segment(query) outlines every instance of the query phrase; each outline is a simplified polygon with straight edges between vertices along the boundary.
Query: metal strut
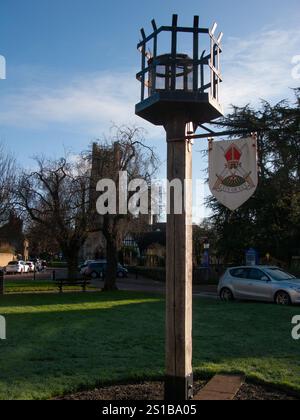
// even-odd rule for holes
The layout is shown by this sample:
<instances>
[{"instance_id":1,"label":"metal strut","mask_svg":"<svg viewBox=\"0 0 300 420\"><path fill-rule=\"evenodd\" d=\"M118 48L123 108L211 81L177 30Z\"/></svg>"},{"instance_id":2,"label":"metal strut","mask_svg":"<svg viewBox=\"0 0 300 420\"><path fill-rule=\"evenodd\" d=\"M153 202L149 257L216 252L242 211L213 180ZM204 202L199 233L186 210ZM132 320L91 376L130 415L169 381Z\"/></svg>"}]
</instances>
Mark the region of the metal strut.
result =
<instances>
[{"instance_id":1,"label":"metal strut","mask_svg":"<svg viewBox=\"0 0 300 420\"><path fill-rule=\"evenodd\" d=\"M215 132L211 130L207 131L209 132L197 135L186 135L185 140L204 139L211 138L226 136L231 135L248 135L252 133L253 133L253 131L249 129L248 131L244 130L239 130L229 131L231 130L220 132ZM174 142L179 142L184 140L183 138L175 138L173 139L168 140ZM255 130L255 132L259 132L259 130Z\"/></svg>"}]
</instances>

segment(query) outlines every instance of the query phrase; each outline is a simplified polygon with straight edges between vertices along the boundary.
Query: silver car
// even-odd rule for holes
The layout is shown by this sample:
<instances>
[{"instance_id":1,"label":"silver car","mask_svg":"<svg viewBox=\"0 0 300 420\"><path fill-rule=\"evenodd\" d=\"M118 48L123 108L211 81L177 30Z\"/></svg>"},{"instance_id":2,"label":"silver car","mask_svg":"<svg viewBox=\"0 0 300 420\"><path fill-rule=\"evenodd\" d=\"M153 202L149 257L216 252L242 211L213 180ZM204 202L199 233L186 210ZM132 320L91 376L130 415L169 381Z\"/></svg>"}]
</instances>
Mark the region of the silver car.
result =
<instances>
[{"instance_id":1,"label":"silver car","mask_svg":"<svg viewBox=\"0 0 300 420\"><path fill-rule=\"evenodd\" d=\"M221 300L228 301L236 299L261 301L270 302L274 302L279 305L300 304L300 279L299 279L277 267L265 266L254 266L237 267L228 269L219 281L218 292Z\"/></svg>"}]
</instances>

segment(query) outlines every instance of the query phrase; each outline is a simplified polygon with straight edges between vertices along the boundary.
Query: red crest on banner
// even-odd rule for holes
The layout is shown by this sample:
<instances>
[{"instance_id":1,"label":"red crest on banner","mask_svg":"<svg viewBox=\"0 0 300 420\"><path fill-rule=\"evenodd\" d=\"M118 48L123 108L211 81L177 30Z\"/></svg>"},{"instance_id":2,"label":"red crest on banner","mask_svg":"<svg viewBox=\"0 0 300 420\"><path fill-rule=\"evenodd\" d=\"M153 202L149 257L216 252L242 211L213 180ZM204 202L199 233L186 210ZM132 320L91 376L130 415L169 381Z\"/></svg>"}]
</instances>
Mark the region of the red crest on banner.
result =
<instances>
[{"instance_id":1,"label":"red crest on banner","mask_svg":"<svg viewBox=\"0 0 300 420\"><path fill-rule=\"evenodd\" d=\"M255 192L258 184L257 147L257 140L253 137L248 138L228 141L210 142L209 157L209 183L212 194L225 206L234 211L247 201Z\"/></svg>"}]
</instances>

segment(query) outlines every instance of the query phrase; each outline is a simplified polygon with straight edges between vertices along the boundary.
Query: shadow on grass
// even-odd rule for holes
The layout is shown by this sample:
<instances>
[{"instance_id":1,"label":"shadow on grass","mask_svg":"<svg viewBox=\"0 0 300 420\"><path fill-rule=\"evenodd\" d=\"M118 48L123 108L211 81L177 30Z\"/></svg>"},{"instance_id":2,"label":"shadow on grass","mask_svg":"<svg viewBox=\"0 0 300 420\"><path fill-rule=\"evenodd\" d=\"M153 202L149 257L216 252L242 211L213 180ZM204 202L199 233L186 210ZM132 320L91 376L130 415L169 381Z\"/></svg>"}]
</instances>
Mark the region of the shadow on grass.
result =
<instances>
[{"instance_id":1,"label":"shadow on grass","mask_svg":"<svg viewBox=\"0 0 300 420\"><path fill-rule=\"evenodd\" d=\"M158 297L153 301L147 296L137 293L99 294L78 294L58 296L31 296L30 303L27 296L6 297L4 307L8 308L10 299L12 304L27 305L23 310L38 306L43 307L43 312L33 313L6 314L7 321L8 339L0 343L1 353L7 356L0 360L0 398L47 398L97 384L130 379L134 380L145 376L162 375L164 355L164 328L163 303ZM58 311L51 311L53 305L61 304L66 310ZM117 306L105 307L112 298ZM81 302L81 311L72 309L72 305L77 306ZM99 304L99 307L90 309L89 305Z\"/></svg>"}]
</instances>

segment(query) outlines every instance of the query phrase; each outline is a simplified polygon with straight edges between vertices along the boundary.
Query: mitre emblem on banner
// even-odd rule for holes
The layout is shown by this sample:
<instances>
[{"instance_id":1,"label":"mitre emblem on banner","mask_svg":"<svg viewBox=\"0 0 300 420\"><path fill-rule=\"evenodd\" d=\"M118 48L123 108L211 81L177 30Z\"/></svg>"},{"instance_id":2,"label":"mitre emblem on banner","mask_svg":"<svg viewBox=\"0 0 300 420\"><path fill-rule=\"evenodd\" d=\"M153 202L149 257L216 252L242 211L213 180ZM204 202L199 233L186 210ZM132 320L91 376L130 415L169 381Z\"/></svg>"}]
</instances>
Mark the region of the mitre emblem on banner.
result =
<instances>
[{"instance_id":1,"label":"mitre emblem on banner","mask_svg":"<svg viewBox=\"0 0 300 420\"><path fill-rule=\"evenodd\" d=\"M247 201L255 192L258 184L257 139L253 137L243 139L227 141L210 141L209 154L209 184L212 194L216 197L218 201L231 210L235 210Z\"/></svg>"}]
</instances>

